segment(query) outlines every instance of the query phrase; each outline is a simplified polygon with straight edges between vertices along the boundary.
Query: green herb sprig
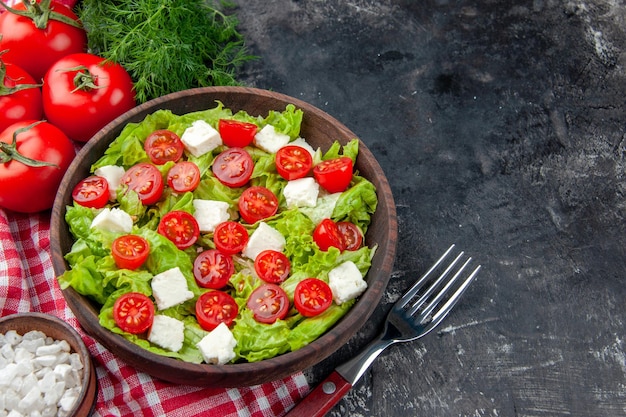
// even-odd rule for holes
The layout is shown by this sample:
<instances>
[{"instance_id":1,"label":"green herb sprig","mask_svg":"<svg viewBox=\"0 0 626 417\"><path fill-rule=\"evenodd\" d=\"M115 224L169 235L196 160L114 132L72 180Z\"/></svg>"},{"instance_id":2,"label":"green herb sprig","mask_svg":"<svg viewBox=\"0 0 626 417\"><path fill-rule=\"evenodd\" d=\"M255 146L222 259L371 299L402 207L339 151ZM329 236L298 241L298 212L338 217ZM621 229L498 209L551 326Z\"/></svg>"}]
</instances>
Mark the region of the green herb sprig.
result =
<instances>
[{"instance_id":1,"label":"green herb sprig","mask_svg":"<svg viewBox=\"0 0 626 417\"><path fill-rule=\"evenodd\" d=\"M190 88L217 85L241 85L236 79L236 71L246 62L256 58L248 53L243 37L237 30L237 16L227 14L207 0L84 0L78 4L77 13L87 31L89 48L91 52L122 65L129 73L134 82L137 102L141 103L169 93ZM223 10L233 6L229 3L219 2Z\"/></svg>"}]
</instances>

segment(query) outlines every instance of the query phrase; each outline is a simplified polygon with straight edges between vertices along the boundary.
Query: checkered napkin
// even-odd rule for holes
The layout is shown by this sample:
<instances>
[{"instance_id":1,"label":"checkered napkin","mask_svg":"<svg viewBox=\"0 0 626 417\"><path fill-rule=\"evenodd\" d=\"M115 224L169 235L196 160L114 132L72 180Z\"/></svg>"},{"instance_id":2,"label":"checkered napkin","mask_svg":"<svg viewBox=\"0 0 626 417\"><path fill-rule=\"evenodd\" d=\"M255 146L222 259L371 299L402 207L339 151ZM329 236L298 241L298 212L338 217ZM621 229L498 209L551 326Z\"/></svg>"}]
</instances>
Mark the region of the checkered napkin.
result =
<instances>
[{"instance_id":1,"label":"checkered napkin","mask_svg":"<svg viewBox=\"0 0 626 417\"><path fill-rule=\"evenodd\" d=\"M6 212L0 209L0 316L29 311L48 313L57 316L70 323L81 335L94 359L98 380L98 396L94 416L177 416L188 417L197 415L270 417L282 415L307 393L309 388L304 376L300 373L287 378L262 385L236 389L217 389L174 385L155 379L144 373L138 371L116 358L104 347L84 333L65 301L55 278L50 255L49 212L27 215Z\"/></svg>"}]
</instances>

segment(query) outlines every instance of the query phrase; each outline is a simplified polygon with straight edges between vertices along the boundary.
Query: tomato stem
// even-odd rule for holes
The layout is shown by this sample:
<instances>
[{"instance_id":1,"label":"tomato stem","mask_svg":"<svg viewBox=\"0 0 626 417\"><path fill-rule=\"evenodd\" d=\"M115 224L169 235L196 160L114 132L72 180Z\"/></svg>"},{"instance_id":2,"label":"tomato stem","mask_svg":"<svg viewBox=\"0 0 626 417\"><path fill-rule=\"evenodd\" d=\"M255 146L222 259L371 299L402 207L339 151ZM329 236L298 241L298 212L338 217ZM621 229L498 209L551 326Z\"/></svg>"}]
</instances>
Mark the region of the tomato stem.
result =
<instances>
[{"instance_id":1,"label":"tomato stem","mask_svg":"<svg viewBox=\"0 0 626 417\"><path fill-rule=\"evenodd\" d=\"M30 158L23 155L17 150L17 135L26 132L44 121L37 121L23 128L16 129L13 135L13 139L11 144L0 141L0 163L4 164L14 160L22 163L27 166L36 167L53 166L59 168L57 164L50 163L45 161L41 161Z\"/></svg>"},{"instance_id":2,"label":"tomato stem","mask_svg":"<svg viewBox=\"0 0 626 417\"><path fill-rule=\"evenodd\" d=\"M32 20L37 28L42 30L47 28L49 21L52 20L58 21L74 27L82 29L82 25L77 21L60 13L53 11L50 6L51 0L43 0L39 3L35 0L21 0L27 10L19 10L7 5L4 1L0 0L0 4L5 7L7 11Z\"/></svg>"},{"instance_id":3,"label":"tomato stem","mask_svg":"<svg viewBox=\"0 0 626 417\"><path fill-rule=\"evenodd\" d=\"M77 71L74 77L73 82L75 88L70 92L73 93L79 90L87 92L96 89L102 88L105 86L98 86L96 83L97 76L93 75L86 66L79 65L75 67L64 69L57 70L59 71L64 72Z\"/></svg>"},{"instance_id":4,"label":"tomato stem","mask_svg":"<svg viewBox=\"0 0 626 417\"><path fill-rule=\"evenodd\" d=\"M0 59L0 96L7 96L23 90L41 87L42 84L19 84L15 83L14 87L7 87L5 84L5 79L7 78L6 71L6 66L4 62ZM8 51L6 50L0 52L0 56ZM19 81L19 78L12 81Z\"/></svg>"}]
</instances>

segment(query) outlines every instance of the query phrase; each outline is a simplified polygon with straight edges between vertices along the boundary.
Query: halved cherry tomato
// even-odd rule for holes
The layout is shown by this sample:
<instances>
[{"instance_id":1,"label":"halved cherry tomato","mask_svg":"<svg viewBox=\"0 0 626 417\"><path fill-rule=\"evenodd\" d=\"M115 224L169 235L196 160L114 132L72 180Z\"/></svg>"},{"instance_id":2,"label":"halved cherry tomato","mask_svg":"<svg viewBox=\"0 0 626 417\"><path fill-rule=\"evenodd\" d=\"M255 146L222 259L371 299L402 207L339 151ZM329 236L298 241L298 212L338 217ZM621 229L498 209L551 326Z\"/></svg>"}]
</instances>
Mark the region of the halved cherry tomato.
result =
<instances>
[{"instance_id":1,"label":"halved cherry tomato","mask_svg":"<svg viewBox=\"0 0 626 417\"><path fill-rule=\"evenodd\" d=\"M175 133L166 129L161 129L153 132L147 137L144 143L144 148L148 156L152 162L157 165L162 165L169 161L177 162L182 157L184 149L184 146L179 136Z\"/></svg>"},{"instance_id":2,"label":"halved cherry tomato","mask_svg":"<svg viewBox=\"0 0 626 417\"><path fill-rule=\"evenodd\" d=\"M322 161L314 167L313 172L315 178L320 185L326 190L331 193L342 192L346 190L349 185L352 178L353 164L352 160L348 157L340 157L330 160Z\"/></svg>"},{"instance_id":3,"label":"halved cherry tomato","mask_svg":"<svg viewBox=\"0 0 626 417\"><path fill-rule=\"evenodd\" d=\"M332 290L327 283L317 278L307 278L297 284L294 294L294 304L299 313L306 317L310 317L318 315L325 311L332 304L333 298Z\"/></svg>"},{"instance_id":4,"label":"halved cherry tomato","mask_svg":"<svg viewBox=\"0 0 626 417\"><path fill-rule=\"evenodd\" d=\"M157 229L160 234L166 237L175 244L177 248L182 250L191 246L197 241L200 232L198 223L197 222L193 215L185 211L179 210L173 210L164 215L161 219Z\"/></svg>"},{"instance_id":5,"label":"halved cherry tomato","mask_svg":"<svg viewBox=\"0 0 626 417\"><path fill-rule=\"evenodd\" d=\"M240 214L244 221L251 224L255 223L260 220L273 216L278 211L278 200L271 190L267 188L259 186L254 186L246 189L240 196L238 203Z\"/></svg>"},{"instance_id":6,"label":"halved cherry tomato","mask_svg":"<svg viewBox=\"0 0 626 417\"><path fill-rule=\"evenodd\" d=\"M305 177L311 169L313 161L310 153L305 149L299 146L293 145L289 145L281 148L276 152L275 161L277 171L281 176L287 180L293 180Z\"/></svg>"},{"instance_id":7,"label":"halved cherry tomato","mask_svg":"<svg viewBox=\"0 0 626 417\"><path fill-rule=\"evenodd\" d=\"M228 119L220 119L218 123L218 130L224 144L230 147L240 147L242 148L249 145L253 140L258 128L255 124Z\"/></svg>"},{"instance_id":8,"label":"halved cherry tomato","mask_svg":"<svg viewBox=\"0 0 626 417\"><path fill-rule=\"evenodd\" d=\"M192 191L199 185L201 174L197 165L190 161L179 161L168 171L167 180L168 185L176 192L181 193Z\"/></svg>"},{"instance_id":9,"label":"halved cherry tomato","mask_svg":"<svg viewBox=\"0 0 626 417\"><path fill-rule=\"evenodd\" d=\"M105 178L98 176L92 175L80 181L74 188L72 192L73 200L81 206L92 208L102 208L109 202L110 192L108 182Z\"/></svg>"},{"instance_id":10,"label":"halved cherry tomato","mask_svg":"<svg viewBox=\"0 0 626 417\"><path fill-rule=\"evenodd\" d=\"M113 308L113 316L116 323L123 331L133 334L141 334L148 330L152 325L154 317L154 305L151 299L142 293L135 292L131 292L121 295L115 302Z\"/></svg>"},{"instance_id":11,"label":"halved cherry tomato","mask_svg":"<svg viewBox=\"0 0 626 417\"><path fill-rule=\"evenodd\" d=\"M121 236L115 239L112 244L111 251L114 260L119 269L124 269L135 270L141 266L148 258L150 250L150 246L147 240L140 236L131 234Z\"/></svg>"},{"instance_id":12,"label":"halved cherry tomato","mask_svg":"<svg viewBox=\"0 0 626 417\"><path fill-rule=\"evenodd\" d=\"M227 285L230 278L233 274L235 270L233 261L231 256L214 249L208 249L199 254L194 261L193 273L198 285L204 288L220 289Z\"/></svg>"},{"instance_id":13,"label":"halved cherry tomato","mask_svg":"<svg viewBox=\"0 0 626 417\"><path fill-rule=\"evenodd\" d=\"M240 187L246 184L249 180L252 174L254 166L252 158L247 151L242 148L234 147L221 152L214 160L212 167L213 172L221 183L229 187Z\"/></svg>"},{"instance_id":14,"label":"halved cherry tomato","mask_svg":"<svg viewBox=\"0 0 626 417\"><path fill-rule=\"evenodd\" d=\"M127 185L129 189L135 191L141 201L145 205L151 205L156 203L160 198L162 194L164 186L163 179L159 170L154 165L147 163L138 163L127 170L121 180L121 184Z\"/></svg>"},{"instance_id":15,"label":"halved cherry tomato","mask_svg":"<svg viewBox=\"0 0 626 417\"><path fill-rule=\"evenodd\" d=\"M226 254L231 255L241 252L244 248L248 240L249 236L247 229L239 223L231 221L226 221L216 226L214 233L214 242L217 249Z\"/></svg>"},{"instance_id":16,"label":"halved cherry tomato","mask_svg":"<svg viewBox=\"0 0 626 417\"><path fill-rule=\"evenodd\" d=\"M338 227L343 240L345 250L354 251L360 248L363 240L363 235L360 229L353 223L346 221L336 223Z\"/></svg>"},{"instance_id":17,"label":"halved cherry tomato","mask_svg":"<svg viewBox=\"0 0 626 417\"><path fill-rule=\"evenodd\" d=\"M234 299L228 294L222 291L212 290L202 294L198 299L196 303L196 317L200 325L204 330L211 331L217 327L221 322L229 326L238 315L238 306Z\"/></svg>"},{"instance_id":18,"label":"halved cherry tomato","mask_svg":"<svg viewBox=\"0 0 626 417\"><path fill-rule=\"evenodd\" d=\"M286 255L280 252L273 250L264 250L256 256L254 263L255 270L259 277L266 282L280 284L288 277L290 270L290 262Z\"/></svg>"},{"instance_id":19,"label":"halved cherry tomato","mask_svg":"<svg viewBox=\"0 0 626 417\"><path fill-rule=\"evenodd\" d=\"M247 302L247 307L252 311L255 320L261 323L273 324L278 319L282 319L286 317L289 309L289 300L287 295L282 288L275 284L268 283L262 285L254 290L251 294Z\"/></svg>"},{"instance_id":20,"label":"halved cherry tomato","mask_svg":"<svg viewBox=\"0 0 626 417\"><path fill-rule=\"evenodd\" d=\"M313 233L313 237L314 241L322 251L326 251L331 247L335 247L342 251L345 249L344 241L336 223L330 219L324 219L318 224Z\"/></svg>"}]
</instances>

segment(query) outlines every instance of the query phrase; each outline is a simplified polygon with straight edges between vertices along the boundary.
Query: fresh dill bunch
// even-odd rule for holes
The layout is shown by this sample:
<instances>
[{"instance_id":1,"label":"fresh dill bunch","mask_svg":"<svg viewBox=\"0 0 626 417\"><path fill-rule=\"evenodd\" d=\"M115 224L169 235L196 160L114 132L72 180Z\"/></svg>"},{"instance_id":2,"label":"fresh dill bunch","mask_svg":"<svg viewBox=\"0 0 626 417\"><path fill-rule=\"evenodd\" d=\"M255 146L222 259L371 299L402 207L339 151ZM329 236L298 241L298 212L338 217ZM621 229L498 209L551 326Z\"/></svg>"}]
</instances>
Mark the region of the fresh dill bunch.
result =
<instances>
[{"instance_id":1,"label":"fresh dill bunch","mask_svg":"<svg viewBox=\"0 0 626 417\"><path fill-rule=\"evenodd\" d=\"M134 82L136 98L139 103L173 92L190 88L217 85L241 85L236 79L236 70L246 62L256 58L247 52L243 36L237 30L238 19L233 15L228 15L210 2L205 0L83 0L78 4L77 13L88 33L88 44L90 52L120 64L128 71ZM233 5L221 1L221 7L225 9Z\"/></svg>"}]
</instances>

